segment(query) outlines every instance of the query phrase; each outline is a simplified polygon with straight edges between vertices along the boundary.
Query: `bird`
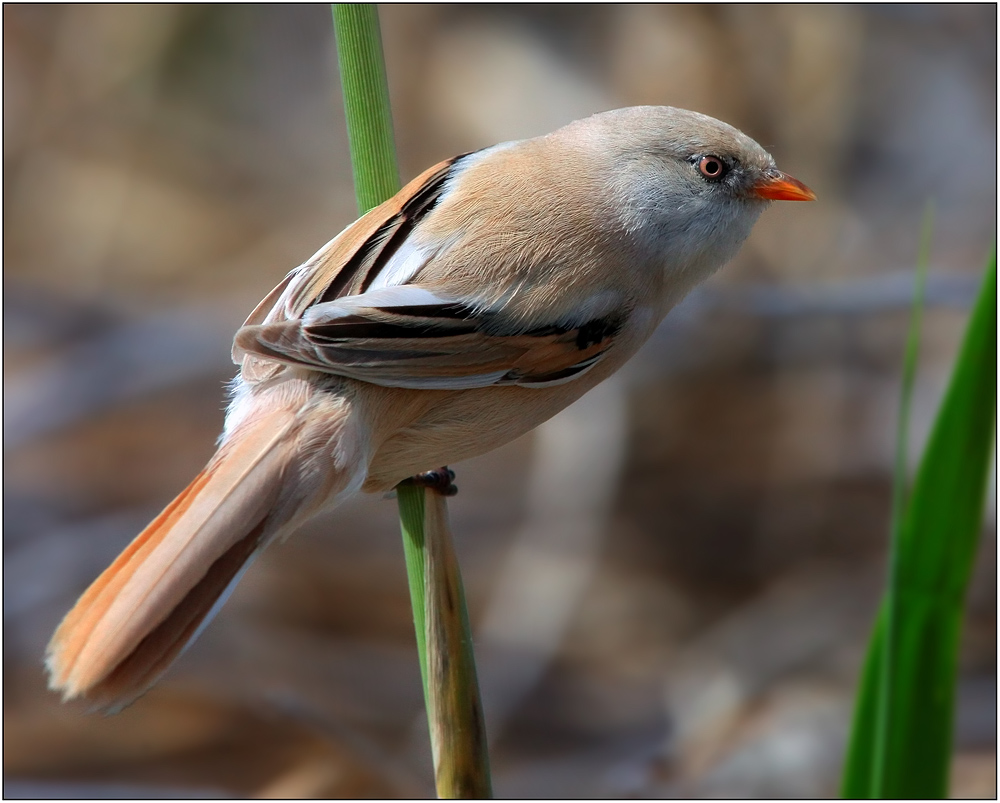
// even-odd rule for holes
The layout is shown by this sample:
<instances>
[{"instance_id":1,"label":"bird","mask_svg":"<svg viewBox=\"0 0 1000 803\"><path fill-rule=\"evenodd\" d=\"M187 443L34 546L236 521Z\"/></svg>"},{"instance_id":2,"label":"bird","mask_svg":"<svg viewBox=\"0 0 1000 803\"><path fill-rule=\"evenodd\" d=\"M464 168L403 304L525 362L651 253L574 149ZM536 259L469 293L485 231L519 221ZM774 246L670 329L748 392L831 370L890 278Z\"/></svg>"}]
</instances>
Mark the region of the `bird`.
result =
<instances>
[{"instance_id":1,"label":"bird","mask_svg":"<svg viewBox=\"0 0 1000 803\"><path fill-rule=\"evenodd\" d=\"M489 452L541 424L621 367L640 348L673 305L733 257L770 201L816 199L808 186L778 169L770 153L738 129L704 114L672 107L640 106L598 113L536 138L507 142L448 159L422 172L393 197L362 216L285 277L256 307L235 335L232 355L238 369L217 451L206 466L88 588L58 626L45 653L50 687L65 699L81 698L97 709L119 711L149 689L210 621L260 550L359 492L384 493L419 472Z\"/></svg>"}]
</instances>

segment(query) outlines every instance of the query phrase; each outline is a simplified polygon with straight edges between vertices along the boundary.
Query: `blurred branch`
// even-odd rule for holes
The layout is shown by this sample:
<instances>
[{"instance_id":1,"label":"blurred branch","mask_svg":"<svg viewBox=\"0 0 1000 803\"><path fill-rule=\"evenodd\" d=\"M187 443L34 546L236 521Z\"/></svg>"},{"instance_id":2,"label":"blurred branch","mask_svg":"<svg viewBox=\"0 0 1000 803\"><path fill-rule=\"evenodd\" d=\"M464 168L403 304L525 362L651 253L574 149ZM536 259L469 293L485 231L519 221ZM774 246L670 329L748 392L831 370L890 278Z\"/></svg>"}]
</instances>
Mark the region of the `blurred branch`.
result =
<instances>
[{"instance_id":1,"label":"blurred branch","mask_svg":"<svg viewBox=\"0 0 1000 803\"><path fill-rule=\"evenodd\" d=\"M825 314L855 316L911 309L914 294L912 270L899 270L868 278L826 283L814 283L798 285L782 285L744 284L725 286L704 286L692 292L681 306L688 309L732 311L763 318L778 318ZM970 308L976 296L978 278L974 276L958 276L941 271L927 275L925 306L952 307L965 310Z\"/></svg>"},{"instance_id":2,"label":"blurred branch","mask_svg":"<svg viewBox=\"0 0 1000 803\"><path fill-rule=\"evenodd\" d=\"M8 377L4 397L4 450L9 451L58 429L78 423L115 405L121 404L195 380L217 376L231 366L227 347L232 338L233 323L218 314L219 305L200 303L114 324L109 329L87 336L78 336L51 357L33 360L28 368ZM59 307L49 308L54 317L59 315Z\"/></svg>"},{"instance_id":3,"label":"blurred branch","mask_svg":"<svg viewBox=\"0 0 1000 803\"><path fill-rule=\"evenodd\" d=\"M200 303L183 306L142 319L114 322L98 333L74 336L61 350L57 345L69 306L50 299L46 305L31 305L31 315L21 313L25 304L12 304L4 326L5 348L55 346L55 355L33 360L29 369L8 371L4 405L4 451L11 450L64 427L71 426L116 405L127 403L184 383L216 376L229 365L227 354L220 352L219 345L231 341L233 323L218 316L218 309L231 307L223 298L210 305ZM912 274L900 271L871 278L834 283L794 286L747 284L723 287L702 287L692 293L671 315L652 338L653 347L695 325L705 314L723 312L767 319L788 319L819 315L846 316L875 316L909 309L912 302ZM950 275L940 270L927 276L926 307L970 309L977 288L976 277ZM9 298L17 289L7 289Z\"/></svg>"}]
</instances>

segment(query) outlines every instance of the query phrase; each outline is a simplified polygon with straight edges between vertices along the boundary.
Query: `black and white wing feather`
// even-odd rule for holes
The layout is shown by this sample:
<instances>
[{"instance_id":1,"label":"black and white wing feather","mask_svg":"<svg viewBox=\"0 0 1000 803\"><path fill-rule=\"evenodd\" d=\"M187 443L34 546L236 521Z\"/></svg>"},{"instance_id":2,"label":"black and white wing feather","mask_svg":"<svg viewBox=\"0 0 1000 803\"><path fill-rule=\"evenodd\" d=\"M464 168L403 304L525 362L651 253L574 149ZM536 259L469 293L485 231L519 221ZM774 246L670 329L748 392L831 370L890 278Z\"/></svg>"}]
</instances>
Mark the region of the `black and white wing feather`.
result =
<instances>
[{"instance_id":1,"label":"black and white wing feather","mask_svg":"<svg viewBox=\"0 0 1000 803\"><path fill-rule=\"evenodd\" d=\"M414 246L409 235L440 199L465 156L433 166L386 203L361 218L305 264L291 273L257 308L236 335L233 358L242 365L242 378L252 382L271 377L286 363L384 386L424 389L466 389L498 384L546 386L570 380L597 364L624 324L626 314L619 312L556 325L534 326L507 319L504 304L485 305L474 299L441 296L413 280L433 254Z\"/></svg>"}]
</instances>

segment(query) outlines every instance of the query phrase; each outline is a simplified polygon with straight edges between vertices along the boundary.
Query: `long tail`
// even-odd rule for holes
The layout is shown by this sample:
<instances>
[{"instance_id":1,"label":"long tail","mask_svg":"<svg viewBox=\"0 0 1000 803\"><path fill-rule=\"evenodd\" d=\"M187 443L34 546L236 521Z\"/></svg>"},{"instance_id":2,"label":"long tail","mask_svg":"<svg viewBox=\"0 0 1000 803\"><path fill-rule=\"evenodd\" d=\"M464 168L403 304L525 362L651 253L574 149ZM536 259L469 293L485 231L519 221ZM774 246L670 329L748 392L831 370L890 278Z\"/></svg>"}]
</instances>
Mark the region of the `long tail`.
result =
<instances>
[{"instance_id":1,"label":"long tail","mask_svg":"<svg viewBox=\"0 0 1000 803\"><path fill-rule=\"evenodd\" d=\"M288 408L269 411L222 445L208 465L87 589L53 635L45 657L52 689L62 692L64 699L83 697L99 708L118 710L146 691L199 633L222 604L254 556L287 523L299 505L289 505L288 488L298 470L301 423Z\"/></svg>"}]
</instances>

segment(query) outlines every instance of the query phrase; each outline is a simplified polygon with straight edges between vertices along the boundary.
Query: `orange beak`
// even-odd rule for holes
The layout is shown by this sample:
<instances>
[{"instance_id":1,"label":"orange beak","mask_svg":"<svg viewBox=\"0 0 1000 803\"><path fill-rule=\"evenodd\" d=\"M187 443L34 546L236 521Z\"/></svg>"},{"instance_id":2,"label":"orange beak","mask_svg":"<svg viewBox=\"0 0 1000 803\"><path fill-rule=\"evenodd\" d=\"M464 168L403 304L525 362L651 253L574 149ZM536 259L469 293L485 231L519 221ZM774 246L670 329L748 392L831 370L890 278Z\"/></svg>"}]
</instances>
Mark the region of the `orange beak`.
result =
<instances>
[{"instance_id":1,"label":"orange beak","mask_svg":"<svg viewBox=\"0 0 1000 803\"><path fill-rule=\"evenodd\" d=\"M800 181L776 169L772 169L760 180L753 185L751 189L758 197L769 200L812 201L816 199L816 194Z\"/></svg>"}]
</instances>

